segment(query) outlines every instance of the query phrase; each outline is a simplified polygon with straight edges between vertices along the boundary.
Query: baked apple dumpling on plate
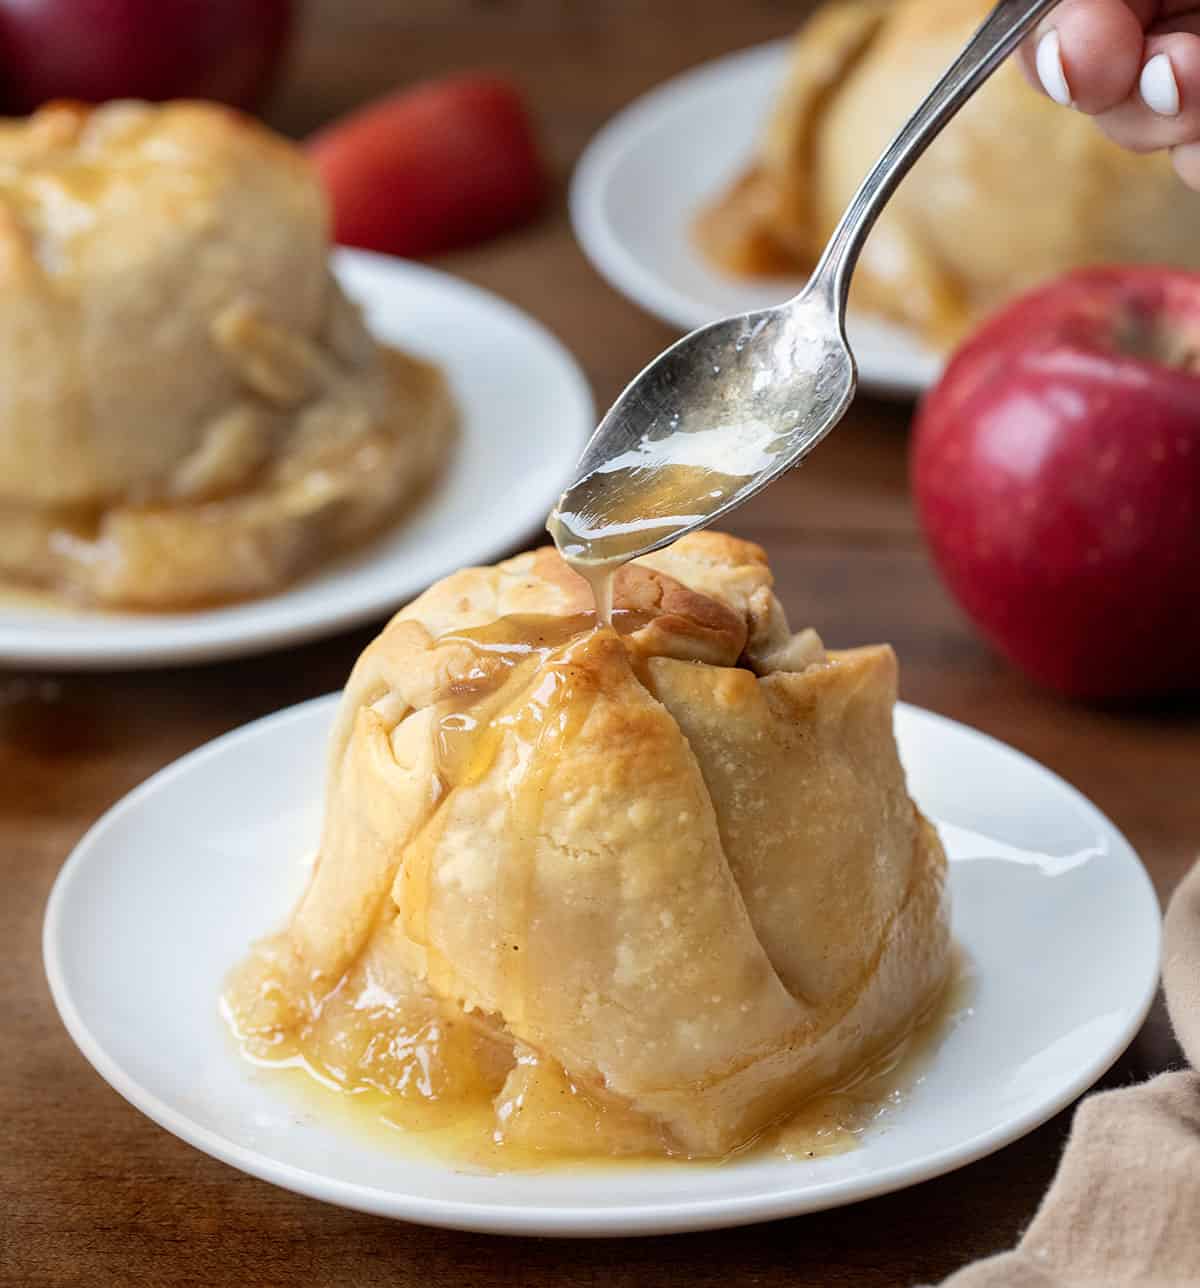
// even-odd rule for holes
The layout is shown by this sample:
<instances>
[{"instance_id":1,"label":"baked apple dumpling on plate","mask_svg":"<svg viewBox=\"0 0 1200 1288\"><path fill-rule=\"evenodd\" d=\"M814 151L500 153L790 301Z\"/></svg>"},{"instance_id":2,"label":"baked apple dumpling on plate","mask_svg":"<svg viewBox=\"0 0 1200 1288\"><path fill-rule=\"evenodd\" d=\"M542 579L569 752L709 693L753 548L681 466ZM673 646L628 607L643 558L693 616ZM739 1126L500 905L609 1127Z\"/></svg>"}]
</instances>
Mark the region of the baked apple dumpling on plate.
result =
<instances>
[{"instance_id":1,"label":"baked apple dumpling on plate","mask_svg":"<svg viewBox=\"0 0 1200 1288\"><path fill-rule=\"evenodd\" d=\"M231 978L223 1004L248 1054L259 1061L303 1062L326 1082L456 1114L482 1110L488 1137L551 1154L726 1156L892 1047L927 1013L948 979L950 943L944 855L936 833L909 799L892 729L897 664L888 646L828 651L813 631L790 632L760 548L721 534L699 533L624 567L616 578L613 628L597 627L588 586L549 548L447 577L399 613L361 656L346 688L332 740L322 842L307 890L283 932L261 942Z\"/></svg>"},{"instance_id":2,"label":"baked apple dumpling on plate","mask_svg":"<svg viewBox=\"0 0 1200 1288\"><path fill-rule=\"evenodd\" d=\"M269 593L395 520L433 478L453 440L454 410L439 371L419 359L377 346L329 271L328 212L322 190L299 150L248 119L212 104L115 102L98 108L54 103L27 119L0 124L0 575L95 606L170 610Z\"/></svg>"}]
</instances>

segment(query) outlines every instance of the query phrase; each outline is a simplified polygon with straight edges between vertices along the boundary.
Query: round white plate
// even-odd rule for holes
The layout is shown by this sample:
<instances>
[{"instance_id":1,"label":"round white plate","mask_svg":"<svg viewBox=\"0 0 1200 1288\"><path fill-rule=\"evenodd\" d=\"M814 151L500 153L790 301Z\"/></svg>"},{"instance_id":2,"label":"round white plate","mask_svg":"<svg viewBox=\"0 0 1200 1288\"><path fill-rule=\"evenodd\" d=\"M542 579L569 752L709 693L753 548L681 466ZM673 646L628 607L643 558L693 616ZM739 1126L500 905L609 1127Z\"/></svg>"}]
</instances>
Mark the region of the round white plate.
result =
<instances>
[{"instance_id":1,"label":"round white plate","mask_svg":"<svg viewBox=\"0 0 1200 1288\"><path fill-rule=\"evenodd\" d=\"M111 810L81 841L59 876L47 908L43 950L51 990L65 1024L83 1053L114 1088L156 1122L198 1148L255 1176L323 1200L395 1218L480 1231L545 1235L615 1235L672 1232L745 1223L828 1208L918 1182L979 1158L1029 1131L1077 1096L1106 1070L1139 1028L1157 986L1160 913L1147 876L1127 842L1091 804L1040 765L982 734L912 707L898 709L897 729L914 796L939 824L950 854L954 928L976 975L973 996L913 1091L848 1153L799 1163L754 1157L721 1165L632 1165L496 1176L465 1173L327 1123L269 1071L260 1073L239 1059L216 1011L222 979L254 939L281 924L301 890L319 829L325 744L337 699L329 696L276 714L209 744L156 775Z\"/></svg>"},{"instance_id":2,"label":"round white plate","mask_svg":"<svg viewBox=\"0 0 1200 1288\"><path fill-rule=\"evenodd\" d=\"M747 280L725 275L709 265L693 245L689 228L697 212L748 166L763 123L786 73L788 42L774 42L708 63L663 84L619 113L591 141L576 168L570 192L571 215L579 242L597 269L614 287L660 319L687 331L724 316L771 306L791 296L802 284L801 279ZM908 396L918 394L935 380L943 361L905 329L869 315L851 314L847 330L858 362L860 385L879 393Z\"/></svg>"},{"instance_id":3,"label":"round white plate","mask_svg":"<svg viewBox=\"0 0 1200 1288\"><path fill-rule=\"evenodd\" d=\"M0 663L69 669L132 668L214 660L268 649L341 630L389 612L439 578L463 566L491 561L537 529L545 520L595 423L588 383L572 357L543 327L502 299L448 275L410 262L345 248L335 252L334 270L350 296L363 307L371 330L380 339L436 361L448 375L460 413L460 433L448 468L430 495L392 531L350 557L331 564L290 589L270 597L209 611L161 615L54 611L0 596Z\"/></svg>"}]
</instances>

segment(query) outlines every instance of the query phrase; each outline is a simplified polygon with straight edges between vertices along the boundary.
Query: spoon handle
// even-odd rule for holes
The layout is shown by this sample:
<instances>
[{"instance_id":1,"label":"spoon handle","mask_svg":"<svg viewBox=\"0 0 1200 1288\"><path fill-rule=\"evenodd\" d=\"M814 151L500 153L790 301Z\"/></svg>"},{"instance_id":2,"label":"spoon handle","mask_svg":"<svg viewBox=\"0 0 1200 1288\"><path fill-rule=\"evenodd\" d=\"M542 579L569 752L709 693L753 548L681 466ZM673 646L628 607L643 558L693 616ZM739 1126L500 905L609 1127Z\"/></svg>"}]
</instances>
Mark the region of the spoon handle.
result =
<instances>
[{"instance_id":1,"label":"spoon handle","mask_svg":"<svg viewBox=\"0 0 1200 1288\"><path fill-rule=\"evenodd\" d=\"M800 298L822 293L834 308L839 319L843 319L851 274L862 246L879 213L905 175L958 110L1011 53L1058 0L1000 0L952 64L893 139L860 186L843 215Z\"/></svg>"}]
</instances>

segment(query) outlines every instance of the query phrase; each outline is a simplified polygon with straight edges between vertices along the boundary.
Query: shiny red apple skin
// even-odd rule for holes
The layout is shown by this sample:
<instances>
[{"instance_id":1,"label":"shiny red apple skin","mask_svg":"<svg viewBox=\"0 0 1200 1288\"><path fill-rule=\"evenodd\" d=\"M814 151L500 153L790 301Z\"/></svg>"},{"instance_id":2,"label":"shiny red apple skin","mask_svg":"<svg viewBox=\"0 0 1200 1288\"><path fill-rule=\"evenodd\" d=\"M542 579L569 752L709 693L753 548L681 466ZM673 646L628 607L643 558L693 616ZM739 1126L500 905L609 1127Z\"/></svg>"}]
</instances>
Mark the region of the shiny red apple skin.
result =
<instances>
[{"instance_id":1,"label":"shiny red apple skin","mask_svg":"<svg viewBox=\"0 0 1200 1288\"><path fill-rule=\"evenodd\" d=\"M472 245L526 223L543 208L549 179L539 151L534 122L518 86L491 73L459 73L414 85L377 99L322 129L308 141L308 153L331 199L335 239L340 243L404 257L421 258Z\"/></svg>"},{"instance_id":2,"label":"shiny red apple skin","mask_svg":"<svg viewBox=\"0 0 1200 1288\"><path fill-rule=\"evenodd\" d=\"M244 108L256 108L263 100L287 46L293 19L293 0L0 0L0 98L7 113L27 113L49 99L64 98L96 103L115 98L141 98L160 101L172 98L208 98Z\"/></svg>"},{"instance_id":3,"label":"shiny red apple skin","mask_svg":"<svg viewBox=\"0 0 1200 1288\"><path fill-rule=\"evenodd\" d=\"M993 317L957 352L919 410L912 446L912 474L917 510L938 568L958 602L990 641L1035 680L1075 699L1111 699L1200 690L1200 275L1159 268L1119 267L1079 271L1026 295Z\"/></svg>"}]
</instances>

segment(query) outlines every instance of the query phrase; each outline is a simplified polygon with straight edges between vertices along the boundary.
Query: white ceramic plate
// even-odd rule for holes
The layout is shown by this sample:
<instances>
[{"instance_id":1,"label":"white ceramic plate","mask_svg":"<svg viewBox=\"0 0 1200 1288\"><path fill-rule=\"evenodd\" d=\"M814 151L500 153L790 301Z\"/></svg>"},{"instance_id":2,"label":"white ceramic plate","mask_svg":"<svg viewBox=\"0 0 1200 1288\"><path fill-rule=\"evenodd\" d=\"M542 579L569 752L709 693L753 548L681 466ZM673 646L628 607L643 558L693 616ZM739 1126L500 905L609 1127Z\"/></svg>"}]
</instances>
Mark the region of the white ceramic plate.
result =
<instances>
[{"instance_id":1,"label":"white ceramic plate","mask_svg":"<svg viewBox=\"0 0 1200 1288\"><path fill-rule=\"evenodd\" d=\"M634 1164L496 1177L462 1172L327 1123L271 1072L259 1073L239 1059L216 1011L223 976L254 939L281 923L300 892L319 829L325 744L336 701L332 696L292 708L217 740L156 775L110 811L83 839L59 875L46 914L43 952L53 997L74 1040L105 1080L149 1117L205 1152L278 1185L344 1206L412 1221L491 1232L554 1235L661 1233L738 1224L818 1210L910 1185L975 1160L1029 1131L1077 1096L1107 1069L1138 1030L1157 986L1160 914L1148 878L1128 843L1091 804L1040 765L975 731L911 707L898 710L897 729L914 796L938 822L950 854L954 928L977 976L972 1001L911 1093L848 1153L804 1162L751 1158L719 1166Z\"/></svg>"},{"instance_id":2,"label":"white ceramic plate","mask_svg":"<svg viewBox=\"0 0 1200 1288\"><path fill-rule=\"evenodd\" d=\"M539 324L497 297L450 276L412 263L355 250L336 251L334 269L350 296L362 306L375 336L438 362L448 374L460 412L460 434L450 466L429 497L390 533L278 595L216 610L179 614L60 613L0 597L0 663L68 669L144 667L211 660L260 651L338 631L391 611L441 577L465 565L490 561L539 528L551 508L595 423L587 381L568 352Z\"/></svg>"},{"instance_id":3,"label":"white ceramic plate","mask_svg":"<svg viewBox=\"0 0 1200 1288\"><path fill-rule=\"evenodd\" d=\"M579 242L600 273L617 289L656 316L687 331L720 317L778 304L799 289L801 280L744 281L721 273L709 265L693 246L689 229L696 212L749 164L763 121L783 80L788 42L775 42L711 62L669 81L620 112L591 140L576 169L570 195L572 218ZM877 318L854 313L847 329L858 362L860 385L878 393L911 396L930 386L941 368L941 359L906 330Z\"/></svg>"}]
</instances>

